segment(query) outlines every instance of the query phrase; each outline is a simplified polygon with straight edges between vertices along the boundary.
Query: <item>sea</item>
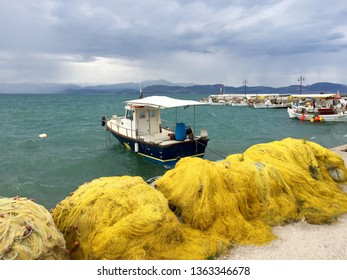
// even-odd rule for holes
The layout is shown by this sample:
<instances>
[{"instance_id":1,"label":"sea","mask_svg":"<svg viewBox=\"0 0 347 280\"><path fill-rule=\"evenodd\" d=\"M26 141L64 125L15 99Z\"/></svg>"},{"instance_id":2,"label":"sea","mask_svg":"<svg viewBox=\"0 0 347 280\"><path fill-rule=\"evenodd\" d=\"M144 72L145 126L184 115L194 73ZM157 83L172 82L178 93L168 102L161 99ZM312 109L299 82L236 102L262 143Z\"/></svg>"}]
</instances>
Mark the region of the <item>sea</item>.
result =
<instances>
[{"instance_id":1,"label":"sea","mask_svg":"<svg viewBox=\"0 0 347 280\"><path fill-rule=\"evenodd\" d=\"M124 114L124 101L138 98L138 94L0 94L0 197L13 197L17 196L31 198L49 210L83 184L97 178L122 175L140 176L145 180L162 175L169 170L167 167L152 163L120 145L101 124L101 117ZM286 109L257 109L246 107L220 106L207 106L195 107L195 119L193 108L187 108L178 113L165 110L163 117L173 117L175 122L184 122L192 127L197 135L201 129L207 129L209 141L205 155L205 160L218 161L231 154L242 153L252 145L280 140L288 137L313 141L327 148L343 145L347 143L347 123L304 122L289 118ZM197 94L170 94L175 98L197 100L208 96ZM46 138L38 138L41 133L47 134Z\"/></svg>"}]
</instances>

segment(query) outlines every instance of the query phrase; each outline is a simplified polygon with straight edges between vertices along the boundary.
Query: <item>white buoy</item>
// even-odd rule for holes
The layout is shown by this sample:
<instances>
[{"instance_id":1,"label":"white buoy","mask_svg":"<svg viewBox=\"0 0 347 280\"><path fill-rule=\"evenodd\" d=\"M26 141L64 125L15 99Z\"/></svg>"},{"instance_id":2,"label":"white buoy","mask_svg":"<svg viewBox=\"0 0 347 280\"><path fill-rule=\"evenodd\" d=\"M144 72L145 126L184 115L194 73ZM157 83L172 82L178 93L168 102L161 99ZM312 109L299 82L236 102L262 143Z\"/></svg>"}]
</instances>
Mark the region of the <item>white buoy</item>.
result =
<instances>
[{"instance_id":1,"label":"white buoy","mask_svg":"<svg viewBox=\"0 0 347 280\"><path fill-rule=\"evenodd\" d=\"M139 150L139 144L136 142L134 145L134 151L137 153Z\"/></svg>"},{"instance_id":2,"label":"white buoy","mask_svg":"<svg viewBox=\"0 0 347 280\"><path fill-rule=\"evenodd\" d=\"M39 134L39 138L42 138L40 139L45 138L47 137L47 134L45 133L41 133L43 134Z\"/></svg>"}]
</instances>

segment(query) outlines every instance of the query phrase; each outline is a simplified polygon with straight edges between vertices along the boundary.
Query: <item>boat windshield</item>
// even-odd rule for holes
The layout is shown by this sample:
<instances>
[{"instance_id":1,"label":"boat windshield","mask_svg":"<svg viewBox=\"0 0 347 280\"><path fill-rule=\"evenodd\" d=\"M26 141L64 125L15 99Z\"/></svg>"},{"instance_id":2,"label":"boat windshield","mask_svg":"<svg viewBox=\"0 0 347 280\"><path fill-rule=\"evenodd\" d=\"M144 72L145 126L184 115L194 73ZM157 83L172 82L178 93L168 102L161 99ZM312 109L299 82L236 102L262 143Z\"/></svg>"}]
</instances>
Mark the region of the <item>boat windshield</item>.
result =
<instances>
[{"instance_id":1,"label":"boat windshield","mask_svg":"<svg viewBox=\"0 0 347 280\"><path fill-rule=\"evenodd\" d=\"M134 111L130 110L127 109L125 113L126 120L127 119L133 120L133 112Z\"/></svg>"}]
</instances>

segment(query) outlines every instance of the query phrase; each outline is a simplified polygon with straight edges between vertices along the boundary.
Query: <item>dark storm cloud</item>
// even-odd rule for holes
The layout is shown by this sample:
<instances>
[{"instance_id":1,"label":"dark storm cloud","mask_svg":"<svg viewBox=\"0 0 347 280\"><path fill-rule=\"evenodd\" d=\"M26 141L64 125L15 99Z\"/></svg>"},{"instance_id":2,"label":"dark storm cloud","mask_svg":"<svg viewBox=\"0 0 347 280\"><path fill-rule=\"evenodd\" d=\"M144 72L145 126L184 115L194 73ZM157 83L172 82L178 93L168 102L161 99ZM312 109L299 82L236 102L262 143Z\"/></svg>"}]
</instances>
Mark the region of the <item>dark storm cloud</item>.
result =
<instances>
[{"instance_id":1,"label":"dark storm cloud","mask_svg":"<svg viewBox=\"0 0 347 280\"><path fill-rule=\"evenodd\" d=\"M270 83L271 78L265 76L264 64L282 72L284 78L297 70L305 72L313 70L306 65L319 65L316 58L322 55L329 56L323 60L328 67L340 67L341 60L334 61L346 51L346 18L347 7L344 1L340 0L334 2L306 0L266 1L187 1L169 0L127 1L123 0L55 1L44 0L24 1L15 0L10 2L1 0L0 35L1 81L31 80L35 81L46 80L54 81L54 74L57 80L76 81L83 78L83 71L91 71L94 65L110 65L116 68L126 66L129 71L134 71L136 58L141 58L149 76L200 83L223 79L232 83L247 75L260 82ZM130 77L119 73L116 77L121 81ZM96 81L108 81L101 72ZM295 56L301 57L297 66L293 67ZM26 63L24 68L33 70L29 74L23 71L23 59ZM50 75L44 76L45 65L50 68ZM219 69L212 73L208 66ZM324 71L324 67L320 64L319 71ZM66 72L71 76L63 77ZM201 64L207 68L201 70Z\"/></svg>"}]
</instances>

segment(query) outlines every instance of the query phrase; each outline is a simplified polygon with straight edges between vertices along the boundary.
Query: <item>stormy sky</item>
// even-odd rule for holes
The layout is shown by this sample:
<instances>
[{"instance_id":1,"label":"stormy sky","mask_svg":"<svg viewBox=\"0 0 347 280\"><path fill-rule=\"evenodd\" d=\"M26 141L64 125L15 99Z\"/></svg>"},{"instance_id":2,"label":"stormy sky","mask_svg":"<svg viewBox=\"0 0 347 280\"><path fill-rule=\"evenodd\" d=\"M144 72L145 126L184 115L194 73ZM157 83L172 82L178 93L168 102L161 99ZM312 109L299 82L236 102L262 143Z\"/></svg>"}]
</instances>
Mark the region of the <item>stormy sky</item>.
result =
<instances>
[{"instance_id":1,"label":"stormy sky","mask_svg":"<svg viewBox=\"0 0 347 280\"><path fill-rule=\"evenodd\" d=\"M228 86L241 86L246 79L249 86L285 86L299 83L298 78L302 75L305 79L305 85L323 81L347 84L347 5L345 0L328 1L324 0L208 0L204 1L176 0L74 0L62 1L40 0L0 0L0 83L33 82L49 82L85 84L108 84L163 79L179 83L216 84L221 81Z\"/></svg>"}]
</instances>

